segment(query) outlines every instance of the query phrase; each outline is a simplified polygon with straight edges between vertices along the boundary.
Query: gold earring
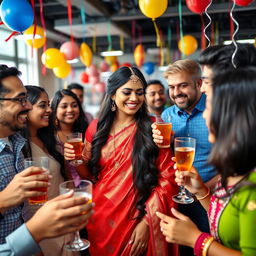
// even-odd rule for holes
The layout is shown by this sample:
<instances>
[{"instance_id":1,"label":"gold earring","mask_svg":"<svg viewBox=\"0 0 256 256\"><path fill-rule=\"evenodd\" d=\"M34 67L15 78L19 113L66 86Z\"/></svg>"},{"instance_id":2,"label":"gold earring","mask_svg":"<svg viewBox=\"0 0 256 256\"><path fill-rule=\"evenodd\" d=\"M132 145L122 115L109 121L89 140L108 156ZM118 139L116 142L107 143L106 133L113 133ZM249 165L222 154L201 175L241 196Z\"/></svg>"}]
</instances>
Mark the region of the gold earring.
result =
<instances>
[{"instance_id":1,"label":"gold earring","mask_svg":"<svg viewBox=\"0 0 256 256\"><path fill-rule=\"evenodd\" d=\"M114 101L113 102L112 100L111 111L115 112L116 110L116 105Z\"/></svg>"},{"instance_id":2,"label":"gold earring","mask_svg":"<svg viewBox=\"0 0 256 256\"><path fill-rule=\"evenodd\" d=\"M55 122L55 126L58 127L59 125L59 121L56 117Z\"/></svg>"}]
</instances>

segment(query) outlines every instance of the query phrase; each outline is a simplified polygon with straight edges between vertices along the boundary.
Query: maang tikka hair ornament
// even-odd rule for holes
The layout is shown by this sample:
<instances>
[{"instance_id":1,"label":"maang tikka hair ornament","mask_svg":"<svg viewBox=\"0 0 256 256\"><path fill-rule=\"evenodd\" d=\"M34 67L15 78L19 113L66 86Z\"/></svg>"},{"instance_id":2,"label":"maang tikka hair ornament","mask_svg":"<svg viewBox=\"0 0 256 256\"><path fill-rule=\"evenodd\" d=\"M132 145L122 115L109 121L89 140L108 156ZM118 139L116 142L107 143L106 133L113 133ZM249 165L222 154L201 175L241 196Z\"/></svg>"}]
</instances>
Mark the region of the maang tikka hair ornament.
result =
<instances>
[{"instance_id":1,"label":"maang tikka hair ornament","mask_svg":"<svg viewBox=\"0 0 256 256\"><path fill-rule=\"evenodd\" d=\"M138 82L142 83L143 86L143 84L141 80L135 73L132 68L128 67L130 70L132 74L130 77L130 79L132 82L133 83L137 83Z\"/></svg>"}]
</instances>

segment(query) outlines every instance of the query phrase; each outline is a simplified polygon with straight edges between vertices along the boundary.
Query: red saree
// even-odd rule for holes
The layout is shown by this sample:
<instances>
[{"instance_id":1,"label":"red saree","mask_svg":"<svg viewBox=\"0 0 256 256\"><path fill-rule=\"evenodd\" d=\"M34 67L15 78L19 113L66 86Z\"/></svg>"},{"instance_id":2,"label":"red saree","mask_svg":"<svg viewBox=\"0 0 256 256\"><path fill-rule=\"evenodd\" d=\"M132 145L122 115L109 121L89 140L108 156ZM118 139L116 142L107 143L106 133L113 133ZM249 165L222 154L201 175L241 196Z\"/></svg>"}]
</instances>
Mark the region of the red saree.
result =
<instances>
[{"instance_id":1,"label":"red saree","mask_svg":"<svg viewBox=\"0 0 256 256\"><path fill-rule=\"evenodd\" d=\"M89 241L91 242L90 253L91 256L120 256L118 255L126 256L130 255L131 244L129 243L132 233L139 221L134 218L139 214L135 207L136 201L136 193L133 185L132 168L132 162L131 160L133 148L134 136L136 132L136 124L132 123L114 136L109 136L106 145L102 148L100 164L102 168L97 182L94 187L93 194L93 200L96 204L93 215L87 226ZM167 215L171 215L170 209L174 204L171 198L177 191L177 186L174 180L174 174L173 163L171 160L171 150L161 148L157 162L157 166L160 171L159 180L159 185L153 190L151 195L146 204L146 209L147 213L145 217L149 227L150 234L147 251L144 255L151 256L157 256L178 255L176 245L168 244L160 231L159 220L154 212L159 211ZM86 146L88 155L91 141L96 131L97 122L95 119L90 125L86 133Z\"/></svg>"}]
</instances>

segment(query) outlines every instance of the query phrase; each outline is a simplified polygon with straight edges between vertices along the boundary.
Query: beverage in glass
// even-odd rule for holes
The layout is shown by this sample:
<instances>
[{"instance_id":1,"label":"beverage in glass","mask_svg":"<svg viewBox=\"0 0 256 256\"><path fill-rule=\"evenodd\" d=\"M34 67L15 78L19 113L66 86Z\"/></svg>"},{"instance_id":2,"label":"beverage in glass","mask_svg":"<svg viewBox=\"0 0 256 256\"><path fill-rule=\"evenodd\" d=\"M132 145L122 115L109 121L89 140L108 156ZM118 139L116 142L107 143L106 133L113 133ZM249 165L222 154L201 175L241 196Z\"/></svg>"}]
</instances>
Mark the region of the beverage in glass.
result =
<instances>
[{"instance_id":1,"label":"beverage in glass","mask_svg":"<svg viewBox=\"0 0 256 256\"><path fill-rule=\"evenodd\" d=\"M24 162L25 168L31 167L32 166L39 167L45 170L45 173L49 173L49 158L47 157L36 157L32 158L25 158ZM45 192L45 195L35 196L28 199L29 204L34 204L41 205L45 203L48 199L48 193L47 195L48 187L41 187L37 188L34 188L33 191ZM40 173L42 172L34 172L33 175L35 175ZM42 180L47 182L49 181L47 180Z\"/></svg>"},{"instance_id":2,"label":"beverage in glass","mask_svg":"<svg viewBox=\"0 0 256 256\"><path fill-rule=\"evenodd\" d=\"M71 134L67 136L67 142L72 145L75 152L75 160L72 160L71 163L76 166L81 164L83 163L82 158L83 144L82 137L82 133L71 133Z\"/></svg>"},{"instance_id":3,"label":"beverage in glass","mask_svg":"<svg viewBox=\"0 0 256 256\"><path fill-rule=\"evenodd\" d=\"M180 171L190 171L191 168L194 160L195 153L196 141L194 138L188 137L176 137L174 141L174 146L175 154L177 169ZM183 186L182 187L181 185L179 194L173 196L173 200L178 203L184 204L188 204L194 202L194 198L189 194L187 192Z\"/></svg>"},{"instance_id":4,"label":"beverage in glass","mask_svg":"<svg viewBox=\"0 0 256 256\"><path fill-rule=\"evenodd\" d=\"M81 180L78 182L74 180L70 180L62 183L59 185L60 193L60 194L64 194L69 192L71 190L75 191L74 192L74 197L84 197L88 199L87 203L91 203L92 201L92 184L90 181L86 180ZM74 239L70 241L65 244L65 249L69 250L70 251L81 251L86 249L90 246L90 242L88 240L80 238L79 231L76 231L74 235ZM86 212L81 212L81 214L86 214Z\"/></svg>"},{"instance_id":5,"label":"beverage in glass","mask_svg":"<svg viewBox=\"0 0 256 256\"><path fill-rule=\"evenodd\" d=\"M159 148L169 148L170 146L171 135L172 127L171 118L169 117L165 118L165 120L163 120L160 116L156 116L156 128L161 132L161 136L163 136L163 143L159 144L158 145Z\"/></svg>"}]
</instances>

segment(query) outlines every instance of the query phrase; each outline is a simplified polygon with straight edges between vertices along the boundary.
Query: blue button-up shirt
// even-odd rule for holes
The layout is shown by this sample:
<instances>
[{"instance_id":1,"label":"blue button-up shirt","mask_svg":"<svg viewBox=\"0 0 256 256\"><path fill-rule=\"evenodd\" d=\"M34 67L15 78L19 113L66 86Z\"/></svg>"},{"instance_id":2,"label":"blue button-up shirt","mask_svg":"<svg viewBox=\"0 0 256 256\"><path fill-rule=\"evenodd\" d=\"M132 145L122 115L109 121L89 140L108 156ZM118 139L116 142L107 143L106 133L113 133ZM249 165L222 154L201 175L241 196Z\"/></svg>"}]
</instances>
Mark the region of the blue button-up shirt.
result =
<instances>
[{"instance_id":1,"label":"blue button-up shirt","mask_svg":"<svg viewBox=\"0 0 256 256\"><path fill-rule=\"evenodd\" d=\"M14 177L18 173L24 170L24 158L21 150L25 144L25 140L20 134L15 134L8 137L11 144L12 150L6 141L0 138L0 191L4 190ZM9 209L3 213L3 218L0 219L0 244L5 243L5 237L7 236L16 229L23 224L22 214L22 210L23 204Z\"/></svg>"},{"instance_id":2,"label":"blue button-up shirt","mask_svg":"<svg viewBox=\"0 0 256 256\"><path fill-rule=\"evenodd\" d=\"M205 121L202 116L205 106L206 97L203 93L201 97L191 114L188 113L180 109L175 105L168 108L162 114L162 119L165 120L165 117L171 115L172 119L172 128L175 133L174 137L191 137L196 139L196 151L193 166L195 166L204 182L206 182L216 175L214 168L207 163L208 155L211 149L211 145L208 140L208 129L206 126Z\"/></svg>"}]
</instances>

